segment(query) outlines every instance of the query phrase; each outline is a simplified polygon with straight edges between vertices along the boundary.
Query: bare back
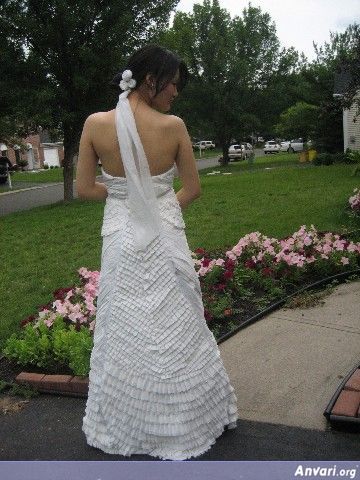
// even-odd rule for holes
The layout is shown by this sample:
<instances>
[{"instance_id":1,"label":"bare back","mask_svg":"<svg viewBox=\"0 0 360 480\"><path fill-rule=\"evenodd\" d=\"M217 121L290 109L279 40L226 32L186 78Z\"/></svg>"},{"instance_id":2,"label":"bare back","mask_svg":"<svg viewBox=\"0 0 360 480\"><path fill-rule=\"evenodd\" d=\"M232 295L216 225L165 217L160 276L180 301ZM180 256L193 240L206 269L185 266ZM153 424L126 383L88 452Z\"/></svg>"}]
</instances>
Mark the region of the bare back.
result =
<instances>
[{"instance_id":1,"label":"bare back","mask_svg":"<svg viewBox=\"0 0 360 480\"><path fill-rule=\"evenodd\" d=\"M136 125L148 162L151 176L155 176L168 171L175 163L182 186L177 196L182 207L186 205L199 196L201 191L199 177L189 135L182 119L176 116L161 113L145 103L138 102L136 98L129 95L130 106L133 111ZM99 158L105 172L115 177L126 177L121 156L115 123L115 110L94 113L86 119L80 141L76 180L76 186L78 194L81 198L94 199L106 199L106 190L103 185L96 182L96 168Z\"/></svg>"},{"instance_id":2,"label":"bare back","mask_svg":"<svg viewBox=\"0 0 360 480\"><path fill-rule=\"evenodd\" d=\"M144 148L148 161L151 175L158 175L170 169L175 162L179 144L179 137L174 116L163 114L149 107L142 105L137 106L130 99L130 106L132 107L138 132ZM96 114L96 125L92 132L92 143L106 173L115 176L125 176L125 174L117 138L115 124L115 109L108 112L101 112Z\"/></svg>"}]
</instances>

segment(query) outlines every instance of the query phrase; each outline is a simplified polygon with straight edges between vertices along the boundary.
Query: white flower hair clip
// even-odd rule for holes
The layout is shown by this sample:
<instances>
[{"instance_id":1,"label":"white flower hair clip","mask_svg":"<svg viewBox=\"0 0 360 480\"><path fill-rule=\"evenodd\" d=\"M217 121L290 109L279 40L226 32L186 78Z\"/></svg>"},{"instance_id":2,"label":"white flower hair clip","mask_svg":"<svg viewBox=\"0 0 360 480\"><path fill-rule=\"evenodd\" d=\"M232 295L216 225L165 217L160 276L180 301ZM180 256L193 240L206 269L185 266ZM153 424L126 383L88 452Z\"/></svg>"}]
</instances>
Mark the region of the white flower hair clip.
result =
<instances>
[{"instance_id":1,"label":"white flower hair clip","mask_svg":"<svg viewBox=\"0 0 360 480\"><path fill-rule=\"evenodd\" d=\"M122 74L122 79L119 84L120 88L125 91L128 90L135 88L136 84L136 80L132 78L132 71L130 70L125 70Z\"/></svg>"}]
</instances>

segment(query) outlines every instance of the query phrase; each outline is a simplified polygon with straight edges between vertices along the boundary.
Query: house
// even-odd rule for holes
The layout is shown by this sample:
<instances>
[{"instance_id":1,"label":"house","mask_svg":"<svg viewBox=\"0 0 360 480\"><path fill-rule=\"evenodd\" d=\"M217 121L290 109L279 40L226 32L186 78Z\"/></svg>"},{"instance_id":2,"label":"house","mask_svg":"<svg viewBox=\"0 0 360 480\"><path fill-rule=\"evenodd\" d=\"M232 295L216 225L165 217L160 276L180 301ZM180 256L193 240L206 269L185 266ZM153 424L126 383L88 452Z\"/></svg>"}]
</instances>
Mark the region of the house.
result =
<instances>
[{"instance_id":1,"label":"house","mask_svg":"<svg viewBox=\"0 0 360 480\"><path fill-rule=\"evenodd\" d=\"M359 108L355 100L360 98L360 89L354 98L354 102L349 109L343 108L343 129L344 151L348 149L360 151L360 117L357 112ZM351 80L351 76L348 70L343 68L338 72L336 73L334 81L334 92L333 94L334 98L343 98L348 89Z\"/></svg>"},{"instance_id":2,"label":"house","mask_svg":"<svg viewBox=\"0 0 360 480\"><path fill-rule=\"evenodd\" d=\"M6 156L9 158L12 164L17 164L21 158L28 161L27 170L35 170L44 168L45 163L49 166L62 166L64 155L63 142L51 142L47 130L43 130L38 133L31 134L22 139L22 143L26 145L26 152L21 152L20 147L16 145L8 145L4 143L0 144L1 155Z\"/></svg>"}]
</instances>

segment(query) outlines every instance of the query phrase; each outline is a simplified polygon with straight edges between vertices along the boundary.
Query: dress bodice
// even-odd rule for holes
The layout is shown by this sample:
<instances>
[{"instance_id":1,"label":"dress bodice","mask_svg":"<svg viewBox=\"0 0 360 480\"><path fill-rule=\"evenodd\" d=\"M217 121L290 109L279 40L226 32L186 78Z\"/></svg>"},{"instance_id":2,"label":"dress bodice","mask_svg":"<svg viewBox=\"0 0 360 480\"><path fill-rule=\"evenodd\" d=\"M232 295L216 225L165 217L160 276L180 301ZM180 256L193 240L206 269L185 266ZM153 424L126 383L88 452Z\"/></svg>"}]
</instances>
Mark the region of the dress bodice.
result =
<instances>
[{"instance_id":1,"label":"dress bodice","mask_svg":"<svg viewBox=\"0 0 360 480\"><path fill-rule=\"evenodd\" d=\"M100 234L107 235L118 230L122 227L124 220L128 218L129 212L129 202L127 181L126 177L115 176L109 175L102 167L103 182L107 185L108 195L106 199L102 229ZM160 174L151 177L158 204L160 217L164 223L170 226L183 229L185 225L182 217L182 213L173 186L173 181L176 168L174 164L170 169Z\"/></svg>"},{"instance_id":2,"label":"dress bodice","mask_svg":"<svg viewBox=\"0 0 360 480\"><path fill-rule=\"evenodd\" d=\"M124 199L128 197L127 181L126 177L114 176L110 175L102 168L103 181L107 185L108 191L108 197L115 198ZM175 163L170 169L158 175L152 176L152 179L155 191L156 197L159 197L165 194L170 189L173 187L173 182L175 170Z\"/></svg>"}]
</instances>

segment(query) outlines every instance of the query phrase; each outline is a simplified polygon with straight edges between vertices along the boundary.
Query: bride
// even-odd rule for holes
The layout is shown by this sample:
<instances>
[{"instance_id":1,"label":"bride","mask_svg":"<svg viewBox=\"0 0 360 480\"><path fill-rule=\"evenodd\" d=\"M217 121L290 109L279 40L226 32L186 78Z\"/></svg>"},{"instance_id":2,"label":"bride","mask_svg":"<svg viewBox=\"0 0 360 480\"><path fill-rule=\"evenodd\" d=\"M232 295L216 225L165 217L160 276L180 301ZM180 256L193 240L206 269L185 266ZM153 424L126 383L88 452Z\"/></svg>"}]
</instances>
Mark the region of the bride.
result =
<instances>
[{"instance_id":1,"label":"bride","mask_svg":"<svg viewBox=\"0 0 360 480\"><path fill-rule=\"evenodd\" d=\"M201 194L200 183L190 139L184 122L178 117L167 113L178 94L185 86L188 76L186 65L174 53L156 45L148 45L133 54L115 80L122 91L115 109L90 115L85 122L81 138L76 180L76 188L80 198L106 200L101 234L103 239L94 344L91 354L88 397L82 428L88 444L109 453L123 455L146 454L163 459L180 460L199 456L209 449L226 428L235 428L237 419L237 399L222 362L217 344L205 321L200 286L186 238L182 210ZM182 186L176 194L172 186L176 167ZM100 158L104 183L96 182L96 166Z\"/></svg>"}]
</instances>

